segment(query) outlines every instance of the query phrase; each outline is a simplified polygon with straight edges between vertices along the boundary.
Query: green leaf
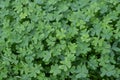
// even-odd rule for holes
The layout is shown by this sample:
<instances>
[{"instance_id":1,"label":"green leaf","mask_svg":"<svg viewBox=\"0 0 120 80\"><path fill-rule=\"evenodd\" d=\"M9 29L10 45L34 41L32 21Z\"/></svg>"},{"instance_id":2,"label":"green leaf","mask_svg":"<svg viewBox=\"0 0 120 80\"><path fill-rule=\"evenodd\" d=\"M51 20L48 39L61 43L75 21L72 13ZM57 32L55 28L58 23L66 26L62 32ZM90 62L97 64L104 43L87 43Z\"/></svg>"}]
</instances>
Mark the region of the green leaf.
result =
<instances>
[{"instance_id":1,"label":"green leaf","mask_svg":"<svg viewBox=\"0 0 120 80\"><path fill-rule=\"evenodd\" d=\"M77 67L76 74L77 72L76 78L87 78L88 76L88 71L85 65L84 64L82 65L77 66Z\"/></svg>"},{"instance_id":2,"label":"green leaf","mask_svg":"<svg viewBox=\"0 0 120 80\"><path fill-rule=\"evenodd\" d=\"M43 61L48 62L51 57L51 52L45 51L41 54L43 54Z\"/></svg>"},{"instance_id":3,"label":"green leaf","mask_svg":"<svg viewBox=\"0 0 120 80\"><path fill-rule=\"evenodd\" d=\"M60 71L58 64L54 64L56 65L52 65L51 68L50 73L53 73L53 75L56 75L61 73L61 69Z\"/></svg>"},{"instance_id":4,"label":"green leaf","mask_svg":"<svg viewBox=\"0 0 120 80\"><path fill-rule=\"evenodd\" d=\"M66 37L65 32L65 30L63 29L59 30L56 30L56 36L58 39L62 39Z\"/></svg>"},{"instance_id":5,"label":"green leaf","mask_svg":"<svg viewBox=\"0 0 120 80\"><path fill-rule=\"evenodd\" d=\"M69 49L71 53L76 53L76 51L77 45L74 43L70 43L68 46Z\"/></svg>"},{"instance_id":6,"label":"green leaf","mask_svg":"<svg viewBox=\"0 0 120 80\"><path fill-rule=\"evenodd\" d=\"M116 74L115 66L113 65L107 64L102 68L101 69L101 73L102 71L101 75L102 77L106 75L108 76L108 77Z\"/></svg>"},{"instance_id":7,"label":"green leaf","mask_svg":"<svg viewBox=\"0 0 120 80\"><path fill-rule=\"evenodd\" d=\"M89 65L91 69L96 70L98 66L98 62L96 57L95 56L91 56L89 61L88 64Z\"/></svg>"}]
</instances>

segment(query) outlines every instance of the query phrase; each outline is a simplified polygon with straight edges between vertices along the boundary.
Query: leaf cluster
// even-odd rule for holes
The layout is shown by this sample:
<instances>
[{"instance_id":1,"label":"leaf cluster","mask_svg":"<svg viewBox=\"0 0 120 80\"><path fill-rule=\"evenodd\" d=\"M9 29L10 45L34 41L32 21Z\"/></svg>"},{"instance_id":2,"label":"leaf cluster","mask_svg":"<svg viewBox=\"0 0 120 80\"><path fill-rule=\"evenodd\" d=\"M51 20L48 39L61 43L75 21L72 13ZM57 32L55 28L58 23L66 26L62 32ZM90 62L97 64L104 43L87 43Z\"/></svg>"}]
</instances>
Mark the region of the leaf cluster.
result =
<instances>
[{"instance_id":1,"label":"leaf cluster","mask_svg":"<svg viewBox=\"0 0 120 80\"><path fill-rule=\"evenodd\" d=\"M120 80L120 0L0 0L0 80Z\"/></svg>"}]
</instances>

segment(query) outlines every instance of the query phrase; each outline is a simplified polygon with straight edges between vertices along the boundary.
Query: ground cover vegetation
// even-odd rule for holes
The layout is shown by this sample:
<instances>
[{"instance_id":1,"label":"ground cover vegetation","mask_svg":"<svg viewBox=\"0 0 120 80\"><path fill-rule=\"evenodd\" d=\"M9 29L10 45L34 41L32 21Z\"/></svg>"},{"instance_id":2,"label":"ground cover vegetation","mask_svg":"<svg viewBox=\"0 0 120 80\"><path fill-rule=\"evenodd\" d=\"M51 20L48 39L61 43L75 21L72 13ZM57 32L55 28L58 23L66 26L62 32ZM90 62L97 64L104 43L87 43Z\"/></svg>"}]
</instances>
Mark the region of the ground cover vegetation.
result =
<instances>
[{"instance_id":1,"label":"ground cover vegetation","mask_svg":"<svg viewBox=\"0 0 120 80\"><path fill-rule=\"evenodd\" d=\"M120 80L120 0L0 0L0 80Z\"/></svg>"}]
</instances>

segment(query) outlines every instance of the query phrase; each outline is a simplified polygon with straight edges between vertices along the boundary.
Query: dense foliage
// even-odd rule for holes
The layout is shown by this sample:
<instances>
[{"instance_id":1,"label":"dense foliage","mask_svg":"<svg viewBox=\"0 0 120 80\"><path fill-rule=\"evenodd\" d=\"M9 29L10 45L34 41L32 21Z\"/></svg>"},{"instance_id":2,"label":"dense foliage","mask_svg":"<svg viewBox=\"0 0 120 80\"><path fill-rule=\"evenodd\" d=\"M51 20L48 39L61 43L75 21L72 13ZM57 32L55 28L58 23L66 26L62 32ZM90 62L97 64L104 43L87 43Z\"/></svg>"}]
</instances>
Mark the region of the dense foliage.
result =
<instances>
[{"instance_id":1,"label":"dense foliage","mask_svg":"<svg viewBox=\"0 0 120 80\"><path fill-rule=\"evenodd\" d=\"M0 0L0 80L120 80L120 0Z\"/></svg>"}]
</instances>

